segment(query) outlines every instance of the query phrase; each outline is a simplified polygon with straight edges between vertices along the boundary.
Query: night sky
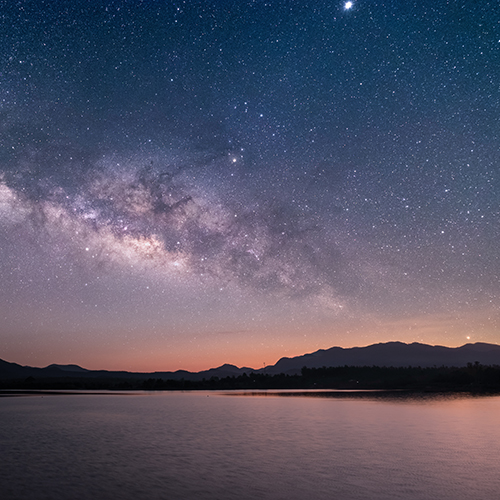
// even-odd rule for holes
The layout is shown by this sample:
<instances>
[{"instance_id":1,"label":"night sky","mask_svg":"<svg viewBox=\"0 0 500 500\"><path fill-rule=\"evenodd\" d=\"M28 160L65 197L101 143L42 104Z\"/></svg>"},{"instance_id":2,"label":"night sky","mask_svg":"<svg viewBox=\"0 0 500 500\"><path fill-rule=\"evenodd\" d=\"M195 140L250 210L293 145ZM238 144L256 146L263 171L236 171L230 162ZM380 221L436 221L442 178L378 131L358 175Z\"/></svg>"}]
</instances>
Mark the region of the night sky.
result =
<instances>
[{"instance_id":1,"label":"night sky","mask_svg":"<svg viewBox=\"0 0 500 500\"><path fill-rule=\"evenodd\" d=\"M27 1L2 0L0 6L0 359L25 364L76 363L87 368L144 371L185 369L196 371L227 363L258 368L281 358L334 346L350 347L394 340L456 346L474 341L500 343L500 5L496 2L424 0L288 1L47 0Z\"/></svg>"}]
</instances>

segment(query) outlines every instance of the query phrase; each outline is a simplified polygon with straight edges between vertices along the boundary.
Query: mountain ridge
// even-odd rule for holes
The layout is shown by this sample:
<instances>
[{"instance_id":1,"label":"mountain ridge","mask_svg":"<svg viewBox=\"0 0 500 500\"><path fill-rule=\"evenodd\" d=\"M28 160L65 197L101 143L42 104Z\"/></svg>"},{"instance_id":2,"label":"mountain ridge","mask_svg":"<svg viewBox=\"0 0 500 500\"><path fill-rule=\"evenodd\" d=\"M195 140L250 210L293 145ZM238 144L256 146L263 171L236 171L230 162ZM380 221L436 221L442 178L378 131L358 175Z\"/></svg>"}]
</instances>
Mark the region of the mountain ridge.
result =
<instances>
[{"instance_id":1,"label":"mountain ridge","mask_svg":"<svg viewBox=\"0 0 500 500\"><path fill-rule=\"evenodd\" d=\"M240 368L234 365L226 363L221 366L198 372L190 372L185 370L169 371L139 372L96 370L89 370L74 364L63 365L54 363L43 368L24 366L0 359L0 380L24 379L29 377L38 378L63 378L150 379L148 378L199 381L203 379L232 377L250 373L277 374L298 374L303 367L310 368L345 366L388 366L397 367L418 366L422 367L445 366L454 366L458 367L477 362L484 365L500 365L500 345L481 342L475 343L468 343L458 347L433 346L416 342L408 344L400 341L384 342L361 347L344 348L336 346L293 357L282 357L275 364L259 369L244 367Z\"/></svg>"},{"instance_id":2,"label":"mountain ridge","mask_svg":"<svg viewBox=\"0 0 500 500\"><path fill-rule=\"evenodd\" d=\"M425 344L416 342L408 344L400 341L385 342L362 347L343 348L335 346L328 349L324 349L291 358L285 357L280 359L276 364L266 368L266 373L272 374L281 373L286 373L290 374L299 373L302 367L312 368L344 366L391 366L395 367L418 366L422 367L443 366L465 366L470 362L477 362L487 365L500 365L500 345L480 342L476 343L468 343L458 347L449 347Z\"/></svg>"}]
</instances>

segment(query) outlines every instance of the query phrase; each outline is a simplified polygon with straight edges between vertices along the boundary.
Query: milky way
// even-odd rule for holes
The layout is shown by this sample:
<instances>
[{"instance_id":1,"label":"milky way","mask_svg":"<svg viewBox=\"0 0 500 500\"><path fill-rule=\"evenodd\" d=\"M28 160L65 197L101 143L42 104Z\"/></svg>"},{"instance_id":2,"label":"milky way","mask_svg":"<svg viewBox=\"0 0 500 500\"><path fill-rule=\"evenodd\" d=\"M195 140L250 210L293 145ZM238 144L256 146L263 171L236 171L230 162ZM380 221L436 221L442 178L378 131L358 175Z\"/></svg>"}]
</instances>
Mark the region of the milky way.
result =
<instances>
[{"instance_id":1,"label":"milky way","mask_svg":"<svg viewBox=\"0 0 500 500\"><path fill-rule=\"evenodd\" d=\"M500 253L499 94L500 43L499 6L466 2L356 2L348 8L345 2L171 2L131 1L6 3L1 44L0 262L3 359L25 363L77 362L86 366L134 369L204 368L219 363L251 364L335 345L351 346L392 339L458 345L468 341L498 342Z\"/></svg>"}]
</instances>

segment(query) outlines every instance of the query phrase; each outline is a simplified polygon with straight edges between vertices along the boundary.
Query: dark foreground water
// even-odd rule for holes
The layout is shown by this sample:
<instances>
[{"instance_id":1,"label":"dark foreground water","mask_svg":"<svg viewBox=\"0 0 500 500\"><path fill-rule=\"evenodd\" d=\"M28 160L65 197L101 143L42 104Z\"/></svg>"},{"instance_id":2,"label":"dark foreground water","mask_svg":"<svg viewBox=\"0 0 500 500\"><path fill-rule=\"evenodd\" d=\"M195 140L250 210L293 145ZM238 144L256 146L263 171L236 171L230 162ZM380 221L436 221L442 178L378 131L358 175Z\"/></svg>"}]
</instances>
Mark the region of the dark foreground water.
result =
<instances>
[{"instance_id":1,"label":"dark foreground water","mask_svg":"<svg viewBox=\"0 0 500 500\"><path fill-rule=\"evenodd\" d=\"M84 395L43 395L0 398L0 496L2 500L27 499L135 499L417 499L500 499L500 397L393 398L375 397L357 399L310 396L238 396L204 393L176 393Z\"/></svg>"}]
</instances>

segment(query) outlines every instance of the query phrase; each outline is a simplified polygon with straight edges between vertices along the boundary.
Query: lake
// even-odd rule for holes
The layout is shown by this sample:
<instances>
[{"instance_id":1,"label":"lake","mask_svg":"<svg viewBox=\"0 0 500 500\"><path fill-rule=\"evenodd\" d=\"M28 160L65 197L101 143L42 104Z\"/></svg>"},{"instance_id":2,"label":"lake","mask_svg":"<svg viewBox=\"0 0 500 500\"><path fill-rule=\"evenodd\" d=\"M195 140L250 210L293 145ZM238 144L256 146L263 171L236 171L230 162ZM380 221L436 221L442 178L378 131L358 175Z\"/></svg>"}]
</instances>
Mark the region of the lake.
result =
<instances>
[{"instance_id":1,"label":"lake","mask_svg":"<svg viewBox=\"0 0 500 500\"><path fill-rule=\"evenodd\" d=\"M498 499L500 495L500 396L478 397L463 395L405 397L378 393L364 396L289 391L279 395L264 391L253 394L213 392L122 393L63 395L38 395L0 398L0 499L136 500L147 499L372 499Z\"/></svg>"}]
</instances>

